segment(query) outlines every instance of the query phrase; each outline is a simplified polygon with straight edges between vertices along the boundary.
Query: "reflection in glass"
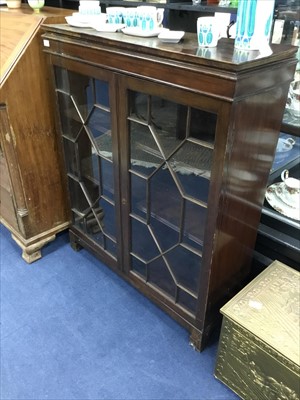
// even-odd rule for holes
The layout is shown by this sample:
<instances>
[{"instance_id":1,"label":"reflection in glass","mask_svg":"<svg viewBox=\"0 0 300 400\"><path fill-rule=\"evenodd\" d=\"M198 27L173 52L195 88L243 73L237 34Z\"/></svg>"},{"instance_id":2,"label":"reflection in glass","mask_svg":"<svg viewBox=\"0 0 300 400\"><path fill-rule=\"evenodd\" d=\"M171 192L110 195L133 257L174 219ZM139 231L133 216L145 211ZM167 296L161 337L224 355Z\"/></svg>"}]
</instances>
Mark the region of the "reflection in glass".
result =
<instances>
[{"instance_id":1,"label":"reflection in glass","mask_svg":"<svg viewBox=\"0 0 300 400\"><path fill-rule=\"evenodd\" d=\"M195 315L196 314L197 302L197 298L190 295L192 294L188 293L180 288L179 287L177 294L177 303Z\"/></svg>"},{"instance_id":2,"label":"reflection in glass","mask_svg":"<svg viewBox=\"0 0 300 400\"><path fill-rule=\"evenodd\" d=\"M204 233L204 227L206 219L206 210L203 206L191 201L187 200L184 202L185 206L183 228L182 233L183 231L182 242L185 244L201 252L203 247Z\"/></svg>"},{"instance_id":3,"label":"reflection in glass","mask_svg":"<svg viewBox=\"0 0 300 400\"><path fill-rule=\"evenodd\" d=\"M102 210L102 229L104 233L115 241L116 241L116 226L115 215L114 204L113 204L106 200L102 198L99 202L99 207L98 205L99 210Z\"/></svg>"},{"instance_id":4,"label":"reflection in glass","mask_svg":"<svg viewBox=\"0 0 300 400\"><path fill-rule=\"evenodd\" d=\"M131 257L131 262L132 270L139 274L142 277L146 280L147 274L147 268L146 263L142 262L142 261L135 257Z\"/></svg>"},{"instance_id":5,"label":"reflection in glass","mask_svg":"<svg viewBox=\"0 0 300 400\"><path fill-rule=\"evenodd\" d=\"M65 162L67 170L68 170L69 174L77 176L79 169L79 161L77 155L77 147L76 143L71 141L64 138L63 139L63 145L65 158Z\"/></svg>"},{"instance_id":6,"label":"reflection in glass","mask_svg":"<svg viewBox=\"0 0 300 400\"><path fill-rule=\"evenodd\" d=\"M153 234L156 239L161 252L165 252L179 242L179 228L174 228L174 226L170 226L165 223L166 222L157 218L151 218L150 228L153 233Z\"/></svg>"},{"instance_id":7,"label":"reflection in glass","mask_svg":"<svg viewBox=\"0 0 300 400\"><path fill-rule=\"evenodd\" d=\"M148 262L159 255L159 250L147 225L136 219L132 218L131 226L132 232L132 254L144 262Z\"/></svg>"},{"instance_id":8,"label":"reflection in glass","mask_svg":"<svg viewBox=\"0 0 300 400\"><path fill-rule=\"evenodd\" d=\"M82 179L95 179L99 182L98 160L96 156L96 150L94 144L90 139L85 128L83 128L77 140L77 147L76 145L78 158L80 160L79 177Z\"/></svg>"},{"instance_id":9,"label":"reflection in glass","mask_svg":"<svg viewBox=\"0 0 300 400\"><path fill-rule=\"evenodd\" d=\"M90 209L90 204L87 197L84 192L82 187L80 183L76 180L69 178L68 181L70 193L72 193L72 208L75 208L79 214L83 216L88 213L89 213Z\"/></svg>"},{"instance_id":10,"label":"reflection in glass","mask_svg":"<svg viewBox=\"0 0 300 400\"><path fill-rule=\"evenodd\" d=\"M167 221L175 229L179 230L181 220L182 208L182 197L174 180L168 168L160 169L154 174L150 180L150 187L151 201L150 205L151 213L151 221L153 217L162 221Z\"/></svg>"},{"instance_id":11,"label":"reflection in glass","mask_svg":"<svg viewBox=\"0 0 300 400\"><path fill-rule=\"evenodd\" d=\"M64 136L69 138L75 140L82 129L82 122L75 106L70 96L63 93L58 92L58 101L60 105L61 123L62 132ZM72 117L69 116L72 115Z\"/></svg>"},{"instance_id":12,"label":"reflection in glass","mask_svg":"<svg viewBox=\"0 0 300 400\"><path fill-rule=\"evenodd\" d=\"M130 110L129 113L132 118L137 119L141 121L147 121L148 109L148 98L150 97L144 94L131 91L130 91L128 95L129 103Z\"/></svg>"},{"instance_id":13,"label":"reflection in glass","mask_svg":"<svg viewBox=\"0 0 300 400\"><path fill-rule=\"evenodd\" d=\"M135 215L146 220L147 216L146 211L147 213L146 199L144 195L147 191L147 180L144 178L136 175L132 175L131 184L131 212Z\"/></svg>"},{"instance_id":14,"label":"reflection in glass","mask_svg":"<svg viewBox=\"0 0 300 400\"><path fill-rule=\"evenodd\" d=\"M212 113L173 102L167 99L135 92L129 92L129 113L128 118L130 149L129 169L131 188L131 211L130 215L131 237L131 268L146 283L155 286L171 300L190 312L195 313L201 268L203 242L207 210L206 205L208 197L217 117Z\"/></svg>"},{"instance_id":15,"label":"reflection in glass","mask_svg":"<svg viewBox=\"0 0 300 400\"><path fill-rule=\"evenodd\" d=\"M110 107L109 102L109 86L108 82L104 81L95 80L95 104L97 104L101 106L109 108Z\"/></svg>"},{"instance_id":16,"label":"reflection in glass","mask_svg":"<svg viewBox=\"0 0 300 400\"><path fill-rule=\"evenodd\" d=\"M99 109L101 108L94 107L92 110L88 120L87 121L86 125L88 129L89 133L93 139L97 139L98 138L102 135L106 133L110 134L110 113L105 110Z\"/></svg>"},{"instance_id":17,"label":"reflection in glass","mask_svg":"<svg viewBox=\"0 0 300 400\"><path fill-rule=\"evenodd\" d=\"M171 267L175 277L177 285L179 285L192 291L197 294L198 290L198 280L201 264L201 257L190 251L182 246L178 245L166 253L165 256L168 262Z\"/></svg>"},{"instance_id":18,"label":"reflection in glass","mask_svg":"<svg viewBox=\"0 0 300 400\"><path fill-rule=\"evenodd\" d=\"M152 173L151 168L156 168L160 166L164 161L160 151L157 145L153 136L149 134L149 130L147 126L141 125L135 122L130 122L130 139L131 149L130 153L131 155L130 159L131 165L132 170L136 171L136 172L147 176Z\"/></svg>"},{"instance_id":19,"label":"reflection in glass","mask_svg":"<svg viewBox=\"0 0 300 400\"><path fill-rule=\"evenodd\" d=\"M148 282L160 288L161 289L173 298L175 298L176 292L176 285L164 259L160 256L159 258L148 264Z\"/></svg>"},{"instance_id":20,"label":"reflection in glass","mask_svg":"<svg viewBox=\"0 0 300 400\"><path fill-rule=\"evenodd\" d=\"M95 95L94 88L94 81L92 78L82 75L80 75L72 71L68 71L69 81L70 94L75 104L79 114L83 120L86 120L94 104L94 99Z\"/></svg>"},{"instance_id":21,"label":"reflection in glass","mask_svg":"<svg viewBox=\"0 0 300 400\"><path fill-rule=\"evenodd\" d=\"M179 172L181 176L187 175L191 175L202 176L207 179L211 178L210 177L212 162L212 155L213 151L209 148L199 146L199 144L187 141L180 147L180 148L172 157L170 161L172 168L175 172Z\"/></svg>"},{"instance_id":22,"label":"reflection in glass","mask_svg":"<svg viewBox=\"0 0 300 400\"><path fill-rule=\"evenodd\" d=\"M55 66L54 66L55 86L58 90L64 92L68 94L70 94L69 82L69 78L68 76L69 72L65 69Z\"/></svg>"},{"instance_id":23,"label":"reflection in glass","mask_svg":"<svg viewBox=\"0 0 300 400\"><path fill-rule=\"evenodd\" d=\"M114 201L114 190L113 179L114 181L113 172L113 166L112 161L109 161L104 158L100 157L98 159L100 162L101 178L100 183L102 190L102 192L103 196L111 200L112 201Z\"/></svg>"}]
</instances>

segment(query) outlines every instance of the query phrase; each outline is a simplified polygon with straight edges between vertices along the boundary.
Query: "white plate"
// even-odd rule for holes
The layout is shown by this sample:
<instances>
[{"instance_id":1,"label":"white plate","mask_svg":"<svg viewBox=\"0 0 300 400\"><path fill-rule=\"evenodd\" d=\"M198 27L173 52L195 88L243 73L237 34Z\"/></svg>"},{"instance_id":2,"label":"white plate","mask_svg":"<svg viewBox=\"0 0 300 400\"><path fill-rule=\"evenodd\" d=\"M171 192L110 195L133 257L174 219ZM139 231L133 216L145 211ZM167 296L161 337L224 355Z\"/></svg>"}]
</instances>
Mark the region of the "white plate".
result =
<instances>
[{"instance_id":1,"label":"white plate","mask_svg":"<svg viewBox=\"0 0 300 400\"><path fill-rule=\"evenodd\" d=\"M281 198L277 195L278 189L281 186L282 182L278 182L280 183L275 183L267 188L267 190L265 196L266 199L273 209L274 209L278 212L290 218L295 220L300 221L300 207L296 209L296 208L291 207L281 200Z\"/></svg>"},{"instance_id":2,"label":"white plate","mask_svg":"<svg viewBox=\"0 0 300 400\"><path fill-rule=\"evenodd\" d=\"M169 43L178 43L183 37L185 33L184 31L177 31L165 30L158 35L158 37L162 42Z\"/></svg>"},{"instance_id":3,"label":"white plate","mask_svg":"<svg viewBox=\"0 0 300 400\"><path fill-rule=\"evenodd\" d=\"M81 22L71 16L69 16L65 17L65 19L68 24L69 25L73 27L82 28L91 28L89 23L85 22Z\"/></svg>"},{"instance_id":4,"label":"white plate","mask_svg":"<svg viewBox=\"0 0 300 400\"><path fill-rule=\"evenodd\" d=\"M96 30L100 32L115 32L119 30L120 30L125 27L125 24L120 24L106 23L104 24L92 24L91 27Z\"/></svg>"},{"instance_id":5,"label":"white plate","mask_svg":"<svg viewBox=\"0 0 300 400\"><path fill-rule=\"evenodd\" d=\"M72 17L72 19L77 21L78 22L82 23L95 24L105 23L107 19L107 17L106 13L94 14L89 14L91 15L86 14L82 14L78 12L74 12L71 17Z\"/></svg>"},{"instance_id":6,"label":"white plate","mask_svg":"<svg viewBox=\"0 0 300 400\"><path fill-rule=\"evenodd\" d=\"M147 38L148 37L155 37L159 35L164 29L165 28L159 28L149 31L144 31L137 27L124 27L126 28L122 29L122 32L127 35L135 36Z\"/></svg>"}]
</instances>

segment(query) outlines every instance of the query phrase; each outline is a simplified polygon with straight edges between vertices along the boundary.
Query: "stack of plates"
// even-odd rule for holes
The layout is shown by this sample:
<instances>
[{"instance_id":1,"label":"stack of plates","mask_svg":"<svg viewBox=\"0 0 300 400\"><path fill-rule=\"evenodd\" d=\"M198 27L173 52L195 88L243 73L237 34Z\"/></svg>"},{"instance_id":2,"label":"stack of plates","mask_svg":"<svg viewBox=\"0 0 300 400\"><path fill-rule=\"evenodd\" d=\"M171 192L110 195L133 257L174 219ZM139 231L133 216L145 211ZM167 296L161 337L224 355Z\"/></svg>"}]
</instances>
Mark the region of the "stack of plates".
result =
<instances>
[{"instance_id":1,"label":"stack of plates","mask_svg":"<svg viewBox=\"0 0 300 400\"><path fill-rule=\"evenodd\" d=\"M95 25L102 25L106 23L107 15L104 13L94 15L90 15L80 14L79 12L75 12L70 16L65 17L67 23L71 26L81 28L90 28L94 26Z\"/></svg>"}]
</instances>

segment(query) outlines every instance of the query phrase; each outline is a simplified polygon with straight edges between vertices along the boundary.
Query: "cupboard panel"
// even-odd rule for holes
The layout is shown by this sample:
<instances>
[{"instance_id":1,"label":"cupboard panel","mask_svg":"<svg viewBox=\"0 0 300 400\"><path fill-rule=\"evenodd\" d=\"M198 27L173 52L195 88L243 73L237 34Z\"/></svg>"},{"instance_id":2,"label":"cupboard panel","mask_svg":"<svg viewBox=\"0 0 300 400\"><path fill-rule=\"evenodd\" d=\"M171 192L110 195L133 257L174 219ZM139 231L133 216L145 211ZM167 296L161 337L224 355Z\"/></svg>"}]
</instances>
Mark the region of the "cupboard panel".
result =
<instances>
[{"instance_id":1,"label":"cupboard panel","mask_svg":"<svg viewBox=\"0 0 300 400\"><path fill-rule=\"evenodd\" d=\"M65 157L65 162L68 180L73 225L113 258L117 260L117 228L115 196L115 187L113 166L112 141L112 119L110 107L110 83L105 79L83 75L75 71L56 66L54 75L56 86L56 90Z\"/></svg>"},{"instance_id":2,"label":"cupboard panel","mask_svg":"<svg viewBox=\"0 0 300 400\"><path fill-rule=\"evenodd\" d=\"M127 99L126 115L120 117L125 120L120 142L120 148L127 148L128 152L121 152L122 162L128 156L127 170L122 170L122 180L127 182L128 192L122 193L129 203L127 216L125 209L123 216L128 222L123 236L129 236L128 245L124 247L126 272L140 278L142 282L150 287L153 295L165 296L175 309L179 308L180 312L195 315L199 298L199 285L202 269L202 256L207 216L207 207L214 153L217 119L216 109L209 112L205 103L205 109L201 109L201 99L191 105L173 101L176 97L171 88L164 90L164 96L161 96L160 85L152 85L149 92L145 91L143 83L138 80L125 83L125 88L121 87L122 98Z\"/></svg>"}]
</instances>

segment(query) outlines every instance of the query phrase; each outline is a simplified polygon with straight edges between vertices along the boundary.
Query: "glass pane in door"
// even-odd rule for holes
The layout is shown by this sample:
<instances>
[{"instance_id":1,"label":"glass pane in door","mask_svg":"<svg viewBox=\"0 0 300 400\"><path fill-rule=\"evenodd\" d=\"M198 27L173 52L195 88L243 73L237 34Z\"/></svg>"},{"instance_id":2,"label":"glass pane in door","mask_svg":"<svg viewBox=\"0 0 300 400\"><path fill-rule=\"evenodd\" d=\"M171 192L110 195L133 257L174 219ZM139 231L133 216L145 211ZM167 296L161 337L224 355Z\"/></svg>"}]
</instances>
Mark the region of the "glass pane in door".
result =
<instances>
[{"instance_id":1,"label":"glass pane in door","mask_svg":"<svg viewBox=\"0 0 300 400\"><path fill-rule=\"evenodd\" d=\"M87 236L103 249L115 258L117 253L114 187L111 121L111 115L109 103L109 86L108 82L79 74L62 68L55 67L56 89L59 106L66 165L68 177L71 204L73 216L73 225Z\"/></svg>"},{"instance_id":2,"label":"glass pane in door","mask_svg":"<svg viewBox=\"0 0 300 400\"><path fill-rule=\"evenodd\" d=\"M217 116L209 112L187 106L171 100L134 91L129 91L128 119L130 148L129 170L131 201L130 214L131 244L131 270L147 284L154 288L190 313L196 313L197 296L202 262L202 252L207 212L207 204L210 182Z\"/></svg>"}]
</instances>

